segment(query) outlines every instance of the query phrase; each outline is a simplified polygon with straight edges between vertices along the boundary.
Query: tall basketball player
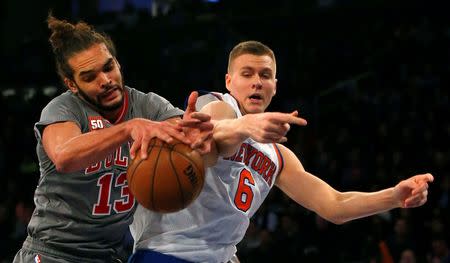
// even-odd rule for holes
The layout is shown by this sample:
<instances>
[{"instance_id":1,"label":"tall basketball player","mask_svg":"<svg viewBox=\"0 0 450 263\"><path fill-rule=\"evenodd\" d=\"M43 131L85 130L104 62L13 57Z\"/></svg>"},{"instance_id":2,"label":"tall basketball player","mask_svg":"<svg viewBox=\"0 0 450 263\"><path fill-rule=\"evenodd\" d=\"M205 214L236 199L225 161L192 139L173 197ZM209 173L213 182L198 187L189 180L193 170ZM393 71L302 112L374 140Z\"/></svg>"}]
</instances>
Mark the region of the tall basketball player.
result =
<instances>
[{"instance_id":1,"label":"tall basketball player","mask_svg":"<svg viewBox=\"0 0 450 263\"><path fill-rule=\"evenodd\" d=\"M220 154L225 157L219 159L216 165L208 169L204 188L198 199L187 208L176 213L166 214L155 213L138 206L131 229L135 240L135 252L129 262L237 262L236 246L244 236L251 217L260 206L274 185L278 187L297 203L315 212L325 219L337 224L400 207L405 208L421 206L426 202L428 183L433 180L432 174L421 174L400 182L394 187L371 193L357 192L339 192L317 177L306 171L300 161L293 152L279 143L286 141L286 136L291 124L305 125L306 121L296 116L298 112L289 113L264 113L276 91L276 63L273 51L263 44L254 40L237 44L229 55L228 70L225 81L229 94L212 93L200 97L197 103L203 112L209 113L215 126L213 137Z\"/></svg>"},{"instance_id":2,"label":"tall basketball player","mask_svg":"<svg viewBox=\"0 0 450 263\"><path fill-rule=\"evenodd\" d=\"M135 200L129 190L126 179L126 173L130 160L130 155L140 154L145 158L150 138L157 137L169 143L175 138L201 150L208 151L207 141L213 126L205 114L187 111L184 116L184 121L179 118L184 112L176 108L163 98L153 93L146 94L124 85L114 46L109 37L96 31L84 22L73 24L59 20L50 15L48 19L48 25L52 32L50 39L56 60L57 71L69 90L54 99L43 109L40 120L34 126L37 142L37 153L39 160L41 175L34 197L36 207L28 226L28 236L24 242L22 248L16 255L14 262L43 262L47 263L76 262L125 262L129 255L124 247L124 242L135 207ZM189 99L195 106L196 92ZM171 123L179 119L179 124Z\"/></svg>"}]
</instances>

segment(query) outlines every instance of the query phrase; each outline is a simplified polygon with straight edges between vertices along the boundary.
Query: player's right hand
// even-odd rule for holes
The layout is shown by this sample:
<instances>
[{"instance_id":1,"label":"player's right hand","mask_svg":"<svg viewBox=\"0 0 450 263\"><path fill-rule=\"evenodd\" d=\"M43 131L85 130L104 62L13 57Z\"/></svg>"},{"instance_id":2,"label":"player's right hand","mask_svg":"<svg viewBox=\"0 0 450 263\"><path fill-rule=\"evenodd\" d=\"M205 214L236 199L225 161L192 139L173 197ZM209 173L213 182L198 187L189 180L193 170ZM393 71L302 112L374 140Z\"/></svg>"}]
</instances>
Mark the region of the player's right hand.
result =
<instances>
[{"instance_id":1,"label":"player's right hand","mask_svg":"<svg viewBox=\"0 0 450 263\"><path fill-rule=\"evenodd\" d=\"M280 143L288 141L286 135L290 128L290 124L294 124L296 125L303 126L307 125L307 121L305 119L298 117L298 111L294 111L290 113L272 112L268 112L253 114L244 115L244 124L248 133L248 136L254 140L261 143Z\"/></svg>"}]
</instances>

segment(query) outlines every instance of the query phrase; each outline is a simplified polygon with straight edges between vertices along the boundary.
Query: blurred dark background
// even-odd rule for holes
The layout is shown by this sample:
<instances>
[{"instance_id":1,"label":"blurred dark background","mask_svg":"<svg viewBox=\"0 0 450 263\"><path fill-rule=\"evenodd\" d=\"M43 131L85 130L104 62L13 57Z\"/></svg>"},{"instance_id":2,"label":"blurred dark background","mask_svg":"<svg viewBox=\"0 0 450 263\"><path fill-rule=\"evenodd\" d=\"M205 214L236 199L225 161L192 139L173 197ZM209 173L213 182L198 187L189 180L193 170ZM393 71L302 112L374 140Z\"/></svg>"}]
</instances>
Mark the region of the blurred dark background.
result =
<instances>
[{"instance_id":1,"label":"blurred dark background","mask_svg":"<svg viewBox=\"0 0 450 263\"><path fill-rule=\"evenodd\" d=\"M64 90L56 74L48 40L49 33L45 22L48 10L52 9L55 16L71 21L82 19L111 35L116 44L126 84L144 91L154 91L181 108L190 90L213 90L225 92L224 80L229 50L240 41L252 39L268 44L276 53L278 65L278 92L269 110L287 112L297 109L309 122L308 127L293 127L285 144L295 151L307 169L341 191L351 190L372 191L395 185L400 180L418 173L431 172L436 177L429 190L429 202L422 207L414 209L399 209L337 226L325 221L313 213L295 204L275 188L252 221L246 236L239 245L238 254L242 262L449 262L449 161L450 111L449 102L450 22L447 9L437 1L274 0L216 0L161 0L35 1L3 0L0 4L0 91L1 109L6 115L1 128L0 149L1 192L6 194L0 200L0 262L10 262L26 235L26 226L33 209L33 193L39 178L33 126L47 102Z\"/></svg>"}]
</instances>

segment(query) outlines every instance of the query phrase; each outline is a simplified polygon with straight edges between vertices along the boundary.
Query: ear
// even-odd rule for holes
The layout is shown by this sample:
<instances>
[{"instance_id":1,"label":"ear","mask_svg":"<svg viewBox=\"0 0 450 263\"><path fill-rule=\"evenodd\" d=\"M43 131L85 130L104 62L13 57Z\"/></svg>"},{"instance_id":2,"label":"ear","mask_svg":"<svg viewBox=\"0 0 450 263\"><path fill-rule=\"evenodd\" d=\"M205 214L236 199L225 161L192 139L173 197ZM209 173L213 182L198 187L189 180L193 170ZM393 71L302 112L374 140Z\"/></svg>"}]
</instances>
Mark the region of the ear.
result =
<instances>
[{"instance_id":1,"label":"ear","mask_svg":"<svg viewBox=\"0 0 450 263\"><path fill-rule=\"evenodd\" d=\"M78 89L75 83L71 80L67 78L64 78L64 82L68 89L72 91L73 93L77 93L78 91Z\"/></svg>"},{"instance_id":2,"label":"ear","mask_svg":"<svg viewBox=\"0 0 450 263\"><path fill-rule=\"evenodd\" d=\"M279 80L275 79L275 85L273 93L273 95L276 95L277 87L277 81Z\"/></svg>"},{"instance_id":3,"label":"ear","mask_svg":"<svg viewBox=\"0 0 450 263\"><path fill-rule=\"evenodd\" d=\"M230 89L231 77L229 73L228 72L225 76L225 84L228 91L230 92Z\"/></svg>"}]
</instances>

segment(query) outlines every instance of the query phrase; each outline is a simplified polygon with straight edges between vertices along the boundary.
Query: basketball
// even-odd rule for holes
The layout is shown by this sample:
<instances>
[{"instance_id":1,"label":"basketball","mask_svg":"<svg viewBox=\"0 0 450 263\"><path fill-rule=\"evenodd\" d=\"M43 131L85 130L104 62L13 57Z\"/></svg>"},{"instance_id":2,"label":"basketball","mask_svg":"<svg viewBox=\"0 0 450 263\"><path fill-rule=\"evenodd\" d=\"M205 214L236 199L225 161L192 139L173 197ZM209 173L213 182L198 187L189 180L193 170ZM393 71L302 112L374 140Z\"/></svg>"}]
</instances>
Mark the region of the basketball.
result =
<instances>
[{"instance_id":1,"label":"basketball","mask_svg":"<svg viewBox=\"0 0 450 263\"><path fill-rule=\"evenodd\" d=\"M128 168L127 173L127 178L130 190L140 204L146 208L153 211L163 213L169 213L178 211L186 207L194 201L198 196L204 184L204 167L203 160L199 153L180 141L175 141L170 144L154 137L150 142L148 152L148 158L143 160L138 153Z\"/></svg>"}]
</instances>

